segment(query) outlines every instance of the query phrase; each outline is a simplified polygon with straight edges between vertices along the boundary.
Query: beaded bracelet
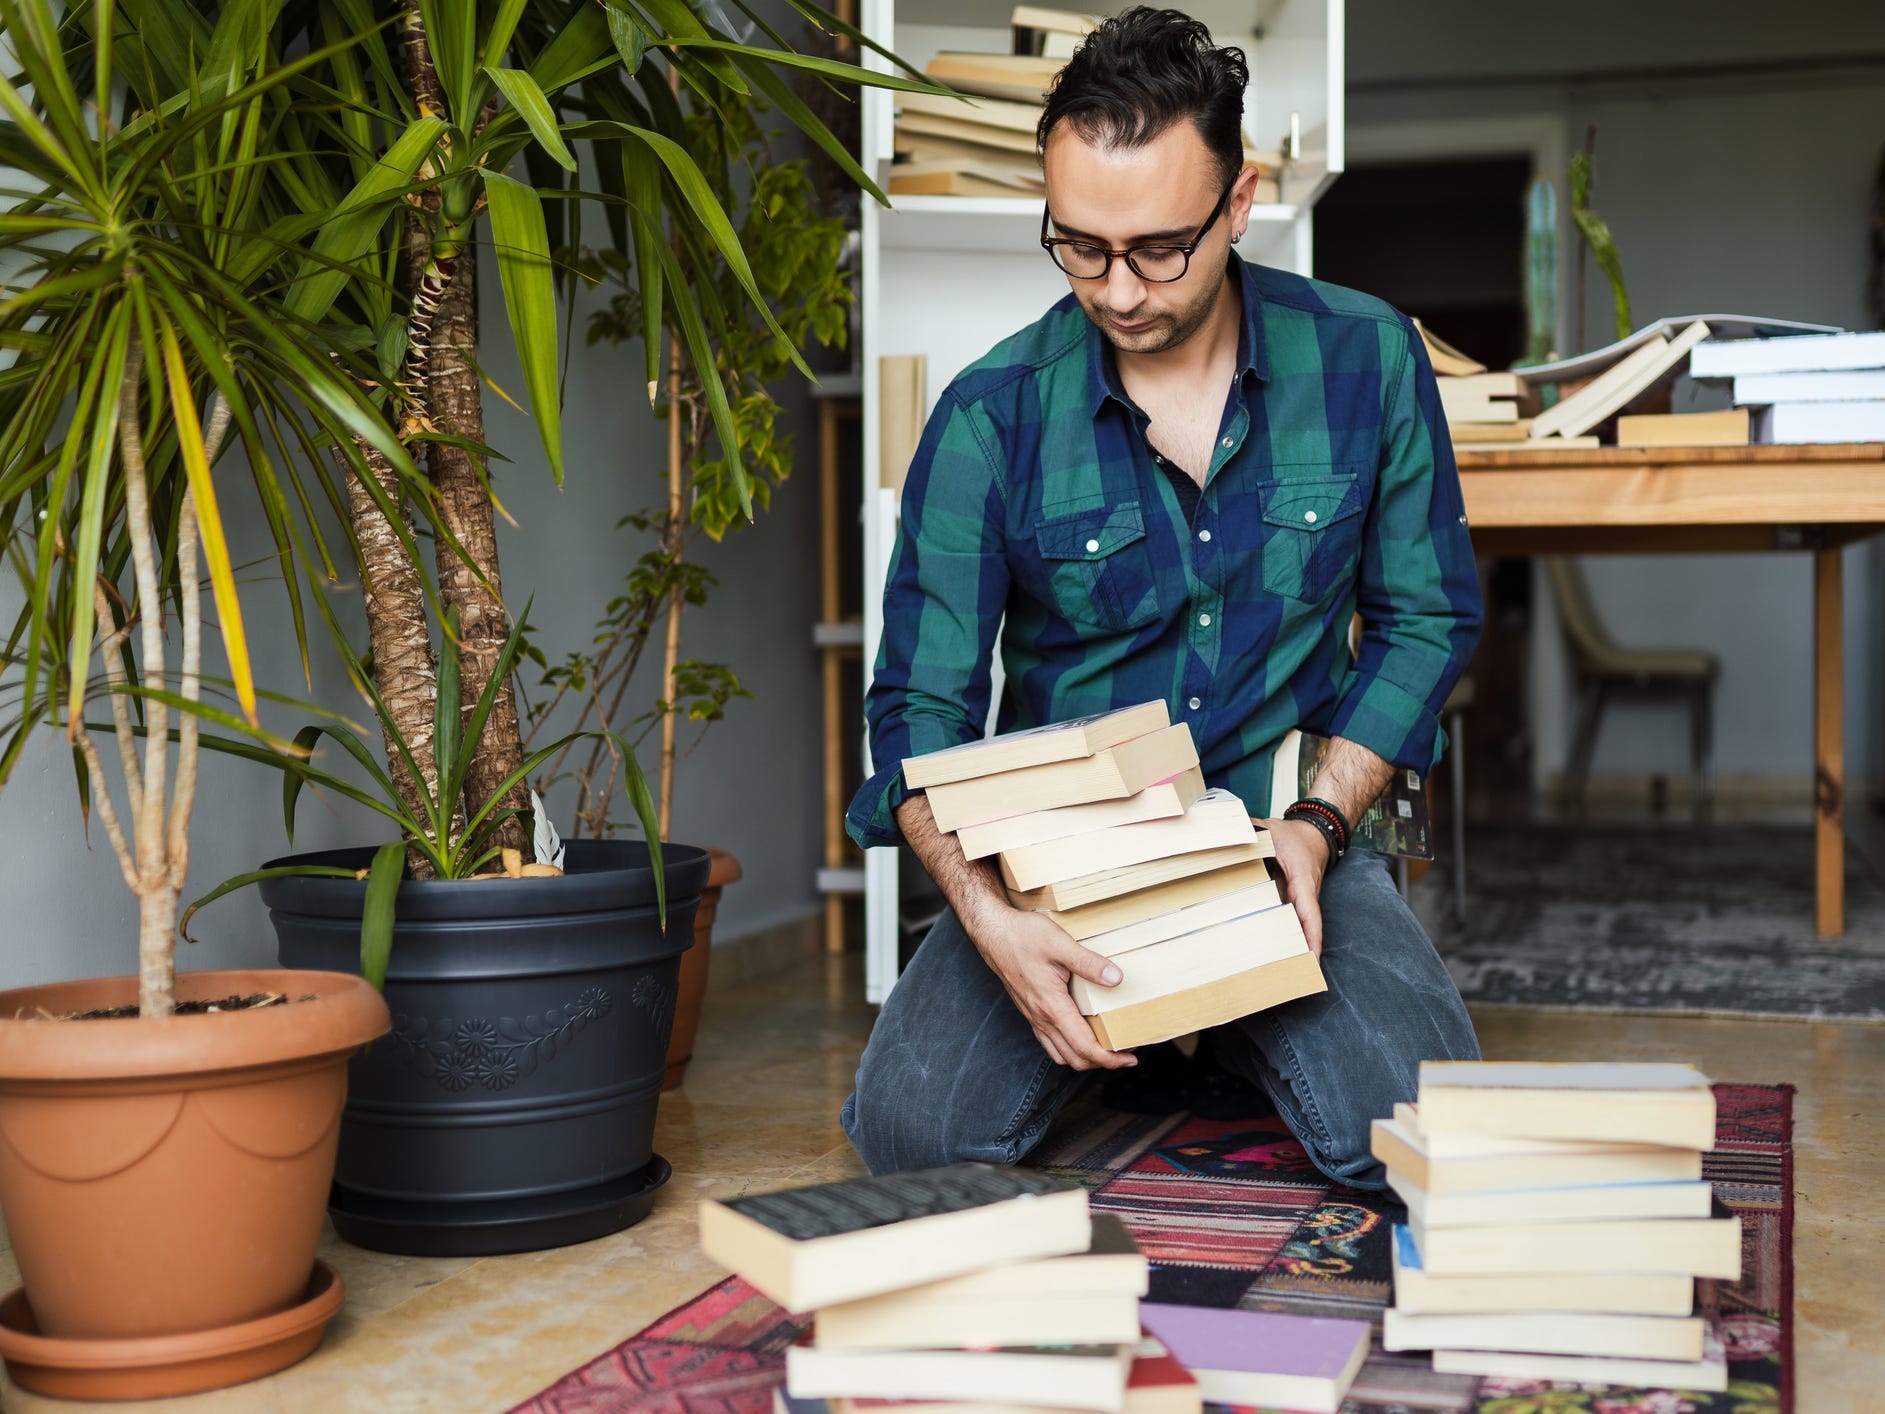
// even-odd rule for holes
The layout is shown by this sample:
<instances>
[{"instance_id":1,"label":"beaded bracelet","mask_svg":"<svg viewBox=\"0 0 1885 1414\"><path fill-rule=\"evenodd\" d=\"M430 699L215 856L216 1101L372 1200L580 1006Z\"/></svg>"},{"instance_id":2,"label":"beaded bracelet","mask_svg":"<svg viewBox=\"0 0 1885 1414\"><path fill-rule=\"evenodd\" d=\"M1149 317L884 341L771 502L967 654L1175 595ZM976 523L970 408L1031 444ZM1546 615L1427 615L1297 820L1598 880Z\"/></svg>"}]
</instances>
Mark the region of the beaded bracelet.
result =
<instances>
[{"instance_id":1,"label":"beaded bracelet","mask_svg":"<svg viewBox=\"0 0 1885 1414\"><path fill-rule=\"evenodd\" d=\"M1315 826L1324 836L1330 848L1330 865L1337 863L1344 857L1349 845L1350 831L1347 821L1338 809L1328 802L1317 798L1305 798L1290 806L1284 813L1284 818L1305 820Z\"/></svg>"}]
</instances>

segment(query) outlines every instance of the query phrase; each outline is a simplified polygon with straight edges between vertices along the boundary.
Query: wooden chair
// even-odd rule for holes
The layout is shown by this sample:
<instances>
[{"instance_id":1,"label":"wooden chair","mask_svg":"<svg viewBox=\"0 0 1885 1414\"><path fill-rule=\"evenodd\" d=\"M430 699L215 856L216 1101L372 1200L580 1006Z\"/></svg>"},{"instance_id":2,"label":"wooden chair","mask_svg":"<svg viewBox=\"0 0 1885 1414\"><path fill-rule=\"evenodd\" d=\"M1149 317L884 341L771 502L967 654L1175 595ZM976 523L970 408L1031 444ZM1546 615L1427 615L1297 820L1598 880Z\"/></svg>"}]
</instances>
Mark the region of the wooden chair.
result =
<instances>
[{"instance_id":1,"label":"wooden chair","mask_svg":"<svg viewBox=\"0 0 1885 1414\"><path fill-rule=\"evenodd\" d=\"M1710 814L1709 768L1712 751L1712 697L1720 665L1715 655L1700 650L1624 648L1611 638L1594 607L1579 563L1569 557L1545 557L1564 634L1578 682L1579 713L1565 776L1566 805L1574 812L1582 814L1591 762L1605 706L1613 696L1626 695L1685 702L1690 713L1690 758L1694 817L1700 822Z\"/></svg>"}]
</instances>

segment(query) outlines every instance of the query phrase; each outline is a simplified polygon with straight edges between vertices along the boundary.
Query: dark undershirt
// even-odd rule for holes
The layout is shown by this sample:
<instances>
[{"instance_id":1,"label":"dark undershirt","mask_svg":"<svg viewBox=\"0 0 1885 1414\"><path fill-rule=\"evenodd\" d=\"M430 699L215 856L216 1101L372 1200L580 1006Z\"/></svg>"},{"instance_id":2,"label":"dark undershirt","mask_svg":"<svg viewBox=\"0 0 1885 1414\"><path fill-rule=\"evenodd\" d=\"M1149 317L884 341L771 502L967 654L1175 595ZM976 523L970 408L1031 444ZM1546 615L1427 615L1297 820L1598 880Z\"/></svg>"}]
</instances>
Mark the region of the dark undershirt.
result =
<instances>
[{"instance_id":1,"label":"dark undershirt","mask_svg":"<svg viewBox=\"0 0 1885 1414\"><path fill-rule=\"evenodd\" d=\"M1188 473L1167 459L1158 465L1170 483L1179 502L1186 524L1192 523L1201 497L1201 487Z\"/></svg>"}]
</instances>

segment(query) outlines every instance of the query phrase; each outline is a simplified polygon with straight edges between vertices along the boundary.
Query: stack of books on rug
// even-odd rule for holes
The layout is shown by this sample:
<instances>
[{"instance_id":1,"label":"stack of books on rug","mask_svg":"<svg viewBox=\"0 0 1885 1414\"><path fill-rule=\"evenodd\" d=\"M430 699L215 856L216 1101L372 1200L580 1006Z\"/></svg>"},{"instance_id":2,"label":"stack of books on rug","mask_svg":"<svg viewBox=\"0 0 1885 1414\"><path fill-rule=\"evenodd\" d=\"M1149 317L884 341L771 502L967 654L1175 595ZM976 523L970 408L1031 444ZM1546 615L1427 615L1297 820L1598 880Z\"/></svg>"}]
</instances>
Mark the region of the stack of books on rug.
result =
<instances>
[{"instance_id":1,"label":"stack of books on rug","mask_svg":"<svg viewBox=\"0 0 1885 1414\"><path fill-rule=\"evenodd\" d=\"M1720 1391L1728 1379L1722 1345L1697 1308L1695 1278L1737 1279L1741 1255L1740 1220L1715 1203L1701 1172L1701 1154L1714 1146L1715 1106L1708 1080L1691 1066L1672 1064L1552 1064L1424 1062L1416 1103L1373 1125L1372 1152L1387 1166L1389 1187L1407 1204L1408 1223L1394 1230L1394 1299L1383 1324L1386 1350L1430 1350L1438 1372Z\"/></svg>"},{"instance_id":2,"label":"stack of books on rug","mask_svg":"<svg viewBox=\"0 0 1885 1414\"><path fill-rule=\"evenodd\" d=\"M956 836L968 860L996 856L1011 903L1043 913L1086 948L1116 960L1123 980L1112 988L1073 979L1072 994L1102 1045L1119 1050L1177 1037L1325 989L1318 963L1263 861L1274 853L1267 831L1257 830L1243 801L1225 790L1206 790L1188 725L1172 725L1164 702L1153 702L1100 715L998 736L903 761L905 784L926 791L936 827Z\"/></svg>"},{"instance_id":3,"label":"stack of books on rug","mask_svg":"<svg viewBox=\"0 0 1885 1414\"><path fill-rule=\"evenodd\" d=\"M1097 16L1021 4L1012 11L1013 53L994 53L948 50L937 54L925 68L928 76L974 98L972 104L952 96L900 92L893 143L897 159L889 170L887 190L892 195L1039 197L1045 190L1036 148L1036 134L1046 93L1082 38L1100 22ZM1247 159L1262 169L1257 201L1278 201L1277 157L1247 150Z\"/></svg>"},{"instance_id":4,"label":"stack of books on rug","mask_svg":"<svg viewBox=\"0 0 1885 1414\"><path fill-rule=\"evenodd\" d=\"M1334 1413L1369 1348L1367 1323L1140 1303L1149 1284L1149 1264L1117 1217L1090 1214L1085 1187L1035 1170L964 1164L702 1203L699 1223L703 1250L788 1311L815 1313L811 1331L788 1350L781 1414L840 1414L909 1402L925 1414L1079 1410L1107 1414L1201 1414L1203 1398Z\"/></svg>"},{"instance_id":5,"label":"stack of books on rug","mask_svg":"<svg viewBox=\"0 0 1885 1414\"><path fill-rule=\"evenodd\" d=\"M1693 354L1690 373L1696 380L1731 382L1734 410L1702 415L1739 426L1743 443L1836 443L1885 441L1885 331L1704 342Z\"/></svg>"}]
</instances>

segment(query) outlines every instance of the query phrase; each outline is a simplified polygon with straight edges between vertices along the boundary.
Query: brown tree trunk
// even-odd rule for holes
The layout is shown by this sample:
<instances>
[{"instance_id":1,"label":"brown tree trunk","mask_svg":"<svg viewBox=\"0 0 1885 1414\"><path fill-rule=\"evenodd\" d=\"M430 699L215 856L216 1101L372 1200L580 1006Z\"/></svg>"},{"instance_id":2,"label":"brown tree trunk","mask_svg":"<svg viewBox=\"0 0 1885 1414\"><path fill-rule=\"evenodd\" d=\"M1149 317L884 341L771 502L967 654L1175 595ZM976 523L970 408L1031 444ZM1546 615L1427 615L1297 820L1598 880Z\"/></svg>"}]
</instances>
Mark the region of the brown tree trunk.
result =
<instances>
[{"instance_id":1,"label":"brown tree trunk","mask_svg":"<svg viewBox=\"0 0 1885 1414\"><path fill-rule=\"evenodd\" d=\"M346 476L350 516L358 543L375 684L393 721L382 724L388 767L403 805L420 820L426 820L425 792L438 789L434 747L436 669L422 579L393 525L352 472ZM398 474L383 455L363 442L358 444L386 498L405 515ZM430 863L420 851L408 850L408 865L413 878L433 878ZM425 782L422 790L395 744L394 729L405 740Z\"/></svg>"},{"instance_id":2,"label":"brown tree trunk","mask_svg":"<svg viewBox=\"0 0 1885 1414\"><path fill-rule=\"evenodd\" d=\"M459 615L461 713L468 718L489 682L510 627L502 602L493 504L471 455L457 447L434 443L428 453L439 518L461 548L440 539L435 542L435 571L442 605ZM475 260L469 240L433 265L431 243L420 213L435 217L440 206L435 193L426 193L408 224L406 270L412 290L430 297L445 280L435 313L413 339L428 344L423 357L408 356L407 377L424 375L425 412L435 430L483 445L482 389L475 368L476 346ZM479 743L473 743L465 772L464 798L468 815L480 809L523 761L523 747L512 682L502 681ZM448 111L416 5L407 4L404 25L407 80L415 99L436 112ZM521 850L526 861L534 859L530 839L517 818L500 825L493 843ZM505 795L503 808L528 809L528 789L521 781ZM476 117L479 126L491 116L488 111Z\"/></svg>"},{"instance_id":3,"label":"brown tree trunk","mask_svg":"<svg viewBox=\"0 0 1885 1414\"><path fill-rule=\"evenodd\" d=\"M465 551L463 557L441 538L435 547L435 570L443 603L458 610L463 711L468 717L489 683L511 626L502 602L493 502L471 454L459 447L435 442L428 453L440 517ZM483 444L482 390L475 367L475 265L470 245L458 255L456 273L444 297L430 368L431 410L440 430L475 443ZM508 678L501 682L481 739L469 757L465 793L468 811L476 812L523 763L523 748L513 685ZM495 843L523 850L526 862L532 858L530 839L515 816L500 827ZM504 797L503 808L528 810L528 789L520 780ZM489 584L479 580L474 564Z\"/></svg>"}]
</instances>

